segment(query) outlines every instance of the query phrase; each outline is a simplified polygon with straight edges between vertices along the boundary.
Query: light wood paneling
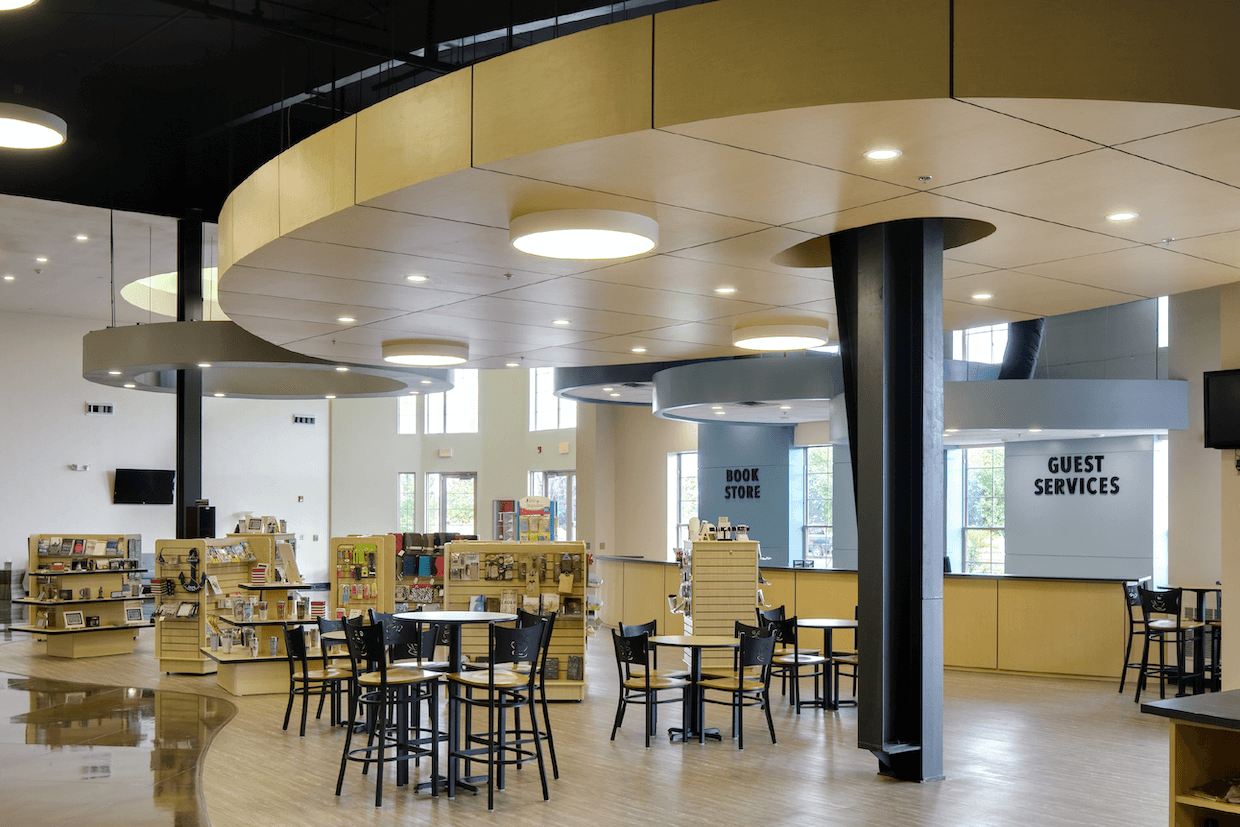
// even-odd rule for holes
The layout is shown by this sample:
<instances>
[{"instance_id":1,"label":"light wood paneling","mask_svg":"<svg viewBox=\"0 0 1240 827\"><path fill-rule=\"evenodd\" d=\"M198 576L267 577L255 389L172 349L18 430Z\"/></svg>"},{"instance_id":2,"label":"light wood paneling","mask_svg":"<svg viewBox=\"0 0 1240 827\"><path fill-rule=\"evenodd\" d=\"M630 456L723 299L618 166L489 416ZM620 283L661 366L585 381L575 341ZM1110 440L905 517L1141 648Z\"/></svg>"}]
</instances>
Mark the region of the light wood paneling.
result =
<instances>
[{"instance_id":1,"label":"light wood paneling","mask_svg":"<svg viewBox=\"0 0 1240 827\"><path fill-rule=\"evenodd\" d=\"M1121 610L1124 606L1120 584L1115 582L1011 580L999 580L998 585L998 666L1001 670L1117 678L1128 624Z\"/></svg>"},{"instance_id":2,"label":"light wood paneling","mask_svg":"<svg viewBox=\"0 0 1240 827\"><path fill-rule=\"evenodd\" d=\"M536 50L517 50L475 66L474 103L474 163L481 167L494 161L550 147L640 130L651 127L652 16L569 35L540 45Z\"/></svg>"},{"instance_id":3,"label":"light wood paneling","mask_svg":"<svg viewBox=\"0 0 1240 827\"><path fill-rule=\"evenodd\" d=\"M954 7L954 43L955 95L963 97L1064 98L1169 102L1234 108L1240 106L1240 61L1236 60L1235 32L1240 29L1240 8L1230 3L1196 3L1188 14L1182 5L1150 0L1132 0L1119 6L1107 3L1081 3L1074 0L1019 0L997 4L986 0L957 0Z\"/></svg>"},{"instance_id":4,"label":"light wood paneling","mask_svg":"<svg viewBox=\"0 0 1240 827\"><path fill-rule=\"evenodd\" d=\"M945 578L944 583L943 608L944 624L944 666L992 669L997 668L997 579L982 579Z\"/></svg>"},{"instance_id":5,"label":"light wood paneling","mask_svg":"<svg viewBox=\"0 0 1240 827\"><path fill-rule=\"evenodd\" d=\"M223 247L232 249L230 259L234 263L243 259L245 255L277 239L280 233L279 210L279 156L263 165L238 186L229 197L222 213L231 216L231 224L227 227L221 224L219 234ZM221 270L221 290L227 280Z\"/></svg>"},{"instance_id":6,"label":"light wood paneling","mask_svg":"<svg viewBox=\"0 0 1240 827\"><path fill-rule=\"evenodd\" d=\"M802 570L796 572L796 616L805 618L820 617L849 619L855 617L857 602L857 573L852 571ZM851 630L835 630L833 637L833 645L836 650L855 649L855 632ZM806 646L818 646L817 634L811 632L807 640Z\"/></svg>"},{"instance_id":7,"label":"light wood paneling","mask_svg":"<svg viewBox=\"0 0 1240 827\"><path fill-rule=\"evenodd\" d=\"M663 13L655 17L655 127L737 114L851 101L946 97L948 93L948 3L944 0L855 4L825 4L818 0L768 0L756 3L743 0L724 1Z\"/></svg>"},{"instance_id":8,"label":"light wood paneling","mask_svg":"<svg viewBox=\"0 0 1240 827\"><path fill-rule=\"evenodd\" d=\"M627 562L624 565L624 576L623 611L616 621L632 624L646 623L650 620L663 618L666 611L665 565L657 563Z\"/></svg>"},{"instance_id":9,"label":"light wood paneling","mask_svg":"<svg viewBox=\"0 0 1240 827\"><path fill-rule=\"evenodd\" d=\"M466 68L409 90L365 109L357 115L357 158L356 203L361 204L387 193L470 167L471 161L470 145L473 69Z\"/></svg>"},{"instance_id":10,"label":"light wood paneling","mask_svg":"<svg viewBox=\"0 0 1240 827\"><path fill-rule=\"evenodd\" d=\"M356 130L358 118L350 117L320 131L279 155L280 233L285 234L313 221L348 207L354 203Z\"/></svg>"}]
</instances>

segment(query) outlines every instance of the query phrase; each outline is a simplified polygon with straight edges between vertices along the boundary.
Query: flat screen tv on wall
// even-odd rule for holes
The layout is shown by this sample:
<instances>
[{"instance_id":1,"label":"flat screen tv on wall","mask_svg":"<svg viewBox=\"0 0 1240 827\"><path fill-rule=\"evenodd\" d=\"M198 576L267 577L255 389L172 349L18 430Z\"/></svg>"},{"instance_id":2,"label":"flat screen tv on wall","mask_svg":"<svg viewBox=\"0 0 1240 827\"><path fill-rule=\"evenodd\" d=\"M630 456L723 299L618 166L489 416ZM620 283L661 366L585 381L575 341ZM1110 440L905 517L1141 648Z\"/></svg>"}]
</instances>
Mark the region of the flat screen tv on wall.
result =
<instances>
[{"instance_id":1,"label":"flat screen tv on wall","mask_svg":"<svg viewBox=\"0 0 1240 827\"><path fill-rule=\"evenodd\" d=\"M114 504L172 504L174 500L174 488L175 470L117 469L115 473L114 496Z\"/></svg>"},{"instance_id":2,"label":"flat screen tv on wall","mask_svg":"<svg viewBox=\"0 0 1240 827\"><path fill-rule=\"evenodd\" d=\"M1204 442L1206 448L1240 449L1240 370L1227 370L1203 373L1204 401Z\"/></svg>"}]
</instances>

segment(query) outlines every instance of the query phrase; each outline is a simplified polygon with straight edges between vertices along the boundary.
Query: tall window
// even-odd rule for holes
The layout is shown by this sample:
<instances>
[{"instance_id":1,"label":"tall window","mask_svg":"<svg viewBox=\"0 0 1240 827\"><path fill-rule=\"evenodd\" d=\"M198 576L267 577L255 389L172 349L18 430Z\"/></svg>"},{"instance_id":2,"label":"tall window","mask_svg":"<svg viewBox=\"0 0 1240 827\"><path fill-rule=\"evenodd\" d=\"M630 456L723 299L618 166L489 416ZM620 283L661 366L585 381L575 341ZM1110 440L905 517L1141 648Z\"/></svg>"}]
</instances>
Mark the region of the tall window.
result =
<instances>
[{"instance_id":1,"label":"tall window","mask_svg":"<svg viewBox=\"0 0 1240 827\"><path fill-rule=\"evenodd\" d=\"M398 434L417 434L417 396L409 395L398 398Z\"/></svg>"},{"instance_id":2,"label":"tall window","mask_svg":"<svg viewBox=\"0 0 1240 827\"><path fill-rule=\"evenodd\" d=\"M1007 323L998 324L953 331L953 359L992 364L1001 364L1007 345L1008 329Z\"/></svg>"},{"instance_id":3,"label":"tall window","mask_svg":"<svg viewBox=\"0 0 1240 827\"><path fill-rule=\"evenodd\" d=\"M669 454L668 470L669 544L676 548L682 548L688 540L688 526L689 520L698 516L698 468L696 452Z\"/></svg>"},{"instance_id":4,"label":"tall window","mask_svg":"<svg viewBox=\"0 0 1240 827\"><path fill-rule=\"evenodd\" d=\"M536 431L564 428L575 428L577 421L577 407L574 401L557 397L554 392L553 380L554 368L536 368L529 371L530 377L530 405L529 430Z\"/></svg>"},{"instance_id":5,"label":"tall window","mask_svg":"<svg viewBox=\"0 0 1240 827\"><path fill-rule=\"evenodd\" d=\"M426 498L426 530L465 535L476 535L476 474L471 472L443 473L427 473Z\"/></svg>"},{"instance_id":6,"label":"tall window","mask_svg":"<svg viewBox=\"0 0 1240 827\"><path fill-rule=\"evenodd\" d=\"M416 473L398 473L398 496L399 532L413 532L417 531L416 506Z\"/></svg>"},{"instance_id":7,"label":"tall window","mask_svg":"<svg viewBox=\"0 0 1240 827\"><path fill-rule=\"evenodd\" d=\"M478 371L474 369L455 369L454 374L454 386L452 390L442 393L429 394L425 396L426 420L426 434L462 433L478 433Z\"/></svg>"},{"instance_id":8,"label":"tall window","mask_svg":"<svg viewBox=\"0 0 1240 827\"><path fill-rule=\"evenodd\" d=\"M969 448L964 451L965 511L965 572L973 574L1004 574L1005 534L1004 466L1004 447L996 447Z\"/></svg>"},{"instance_id":9,"label":"tall window","mask_svg":"<svg viewBox=\"0 0 1240 827\"><path fill-rule=\"evenodd\" d=\"M555 541L572 541L576 539L575 513L576 509L576 472L571 471L530 471L529 493L533 496L544 496L556 503L557 525Z\"/></svg>"},{"instance_id":10,"label":"tall window","mask_svg":"<svg viewBox=\"0 0 1240 827\"><path fill-rule=\"evenodd\" d=\"M833 518L833 462L832 445L806 447L805 523L804 537L805 547L805 558L816 568L830 568L832 564L833 536L832 532Z\"/></svg>"}]
</instances>

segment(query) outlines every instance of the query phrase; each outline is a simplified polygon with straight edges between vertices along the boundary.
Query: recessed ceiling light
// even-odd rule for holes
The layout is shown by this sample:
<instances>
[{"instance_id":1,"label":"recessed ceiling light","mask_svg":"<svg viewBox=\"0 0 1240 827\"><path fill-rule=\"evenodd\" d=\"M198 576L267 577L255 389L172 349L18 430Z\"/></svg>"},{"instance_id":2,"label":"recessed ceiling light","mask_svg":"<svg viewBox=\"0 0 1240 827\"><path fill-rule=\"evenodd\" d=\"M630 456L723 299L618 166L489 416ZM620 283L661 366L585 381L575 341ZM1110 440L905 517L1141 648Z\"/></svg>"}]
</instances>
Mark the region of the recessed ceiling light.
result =
<instances>
[{"instance_id":1,"label":"recessed ceiling light","mask_svg":"<svg viewBox=\"0 0 1240 827\"><path fill-rule=\"evenodd\" d=\"M207 362L202 362L204 363L199 363L198 362L197 367L202 368L208 368L212 367L212 364Z\"/></svg>"},{"instance_id":2,"label":"recessed ceiling light","mask_svg":"<svg viewBox=\"0 0 1240 827\"><path fill-rule=\"evenodd\" d=\"M5 275L2 280L9 281L14 281L15 277L11 275Z\"/></svg>"},{"instance_id":3,"label":"recessed ceiling light","mask_svg":"<svg viewBox=\"0 0 1240 827\"><path fill-rule=\"evenodd\" d=\"M84 234L77 234L75 237L76 240L80 242L88 241L89 237Z\"/></svg>"},{"instance_id":4,"label":"recessed ceiling light","mask_svg":"<svg viewBox=\"0 0 1240 827\"><path fill-rule=\"evenodd\" d=\"M405 277L408 281L416 283L423 283L429 280L429 277L421 274L412 274Z\"/></svg>"},{"instance_id":5,"label":"recessed ceiling light","mask_svg":"<svg viewBox=\"0 0 1240 827\"><path fill-rule=\"evenodd\" d=\"M512 368L519 367L519 364L515 362L508 362L510 363L506 363L506 367Z\"/></svg>"},{"instance_id":6,"label":"recessed ceiling light","mask_svg":"<svg viewBox=\"0 0 1240 827\"><path fill-rule=\"evenodd\" d=\"M64 120L43 110L12 103L0 103L0 147L16 149L43 149L58 146L64 143L68 129Z\"/></svg>"},{"instance_id":7,"label":"recessed ceiling light","mask_svg":"<svg viewBox=\"0 0 1240 827\"><path fill-rule=\"evenodd\" d=\"M603 390L605 392L609 392L614 390L614 387L604 387Z\"/></svg>"},{"instance_id":8,"label":"recessed ceiling light","mask_svg":"<svg viewBox=\"0 0 1240 827\"><path fill-rule=\"evenodd\" d=\"M895 149L876 149L863 153L867 159L877 161L890 160L902 155L902 151Z\"/></svg>"},{"instance_id":9,"label":"recessed ceiling light","mask_svg":"<svg viewBox=\"0 0 1240 827\"><path fill-rule=\"evenodd\" d=\"M648 350L644 347L633 347L630 352L637 353L644 353Z\"/></svg>"},{"instance_id":10,"label":"recessed ceiling light","mask_svg":"<svg viewBox=\"0 0 1240 827\"><path fill-rule=\"evenodd\" d=\"M1041 433L1043 429L1039 428L1030 428L1029 430L1028 428L1028 433Z\"/></svg>"},{"instance_id":11,"label":"recessed ceiling light","mask_svg":"<svg viewBox=\"0 0 1240 827\"><path fill-rule=\"evenodd\" d=\"M826 323L816 321L814 323L794 324L752 325L736 328L733 333L733 344L744 349L766 351L781 351L802 350L826 345L828 332Z\"/></svg>"},{"instance_id":12,"label":"recessed ceiling light","mask_svg":"<svg viewBox=\"0 0 1240 827\"><path fill-rule=\"evenodd\" d=\"M432 384L432 381L427 379L422 379L424 380L420 380L420 384L427 385Z\"/></svg>"},{"instance_id":13,"label":"recessed ceiling light","mask_svg":"<svg viewBox=\"0 0 1240 827\"><path fill-rule=\"evenodd\" d=\"M711 406L712 410L721 410L723 406L719 405L713 405Z\"/></svg>"},{"instance_id":14,"label":"recessed ceiling light","mask_svg":"<svg viewBox=\"0 0 1240 827\"><path fill-rule=\"evenodd\" d=\"M993 298L993 294L986 292L981 292L972 294L972 299L977 300L987 300Z\"/></svg>"},{"instance_id":15,"label":"recessed ceiling light","mask_svg":"<svg viewBox=\"0 0 1240 827\"><path fill-rule=\"evenodd\" d=\"M1107 215L1106 218L1111 221L1116 222L1124 222L1132 220L1138 217L1139 213L1133 212L1122 211Z\"/></svg>"},{"instance_id":16,"label":"recessed ceiling light","mask_svg":"<svg viewBox=\"0 0 1240 827\"><path fill-rule=\"evenodd\" d=\"M658 241L658 223L652 219L638 214L612 210L571 209L529 213L510 220L510 242L519 250L529 254L558 259L595 260L624 258L644 253L654 248Z\"/></svg>"},{"instance_id":17,"label":"recessed ceiling light","mask_svg":"<svg viewBox=\"0 0 1240 827\"><path fill-rule=\"evenodd\" d=\"M343 316L339 317L337 321L341 323L351 323L357 320L353 317Z\"/></svg>"},{"instance_id":18,"label":"recessed ceiling light","mask_svg":"<svg viewBox=\"0 0 1240 827\"><path fill-rule=\"evenodd\" d=\"M721 410L718 410L714 411L714 415L721 416L726 415L726 411Z\"/></svg>"},{"instance_id":19,"label":"recessed ceiling light","mask_svg":"<svg viewBox=\"0 0 1240 827\"><path fill-rule=\"evenodd\" d=\"M132 383L126 383L123 387L127 389L134 389L136 388L136 384Z\"/></svg>"},{"instance_id":20,"label":"recessed ceiling light","mask_svg":"<svg viewBox=\"0 0 1240 827\"><path fill-rule=\"evenodd\" d=\"M122 375L122 371L118 370L109 370L108 373L110 375Z\"/></svg>"},{"instance_id":21,"label":"recessed ceiling light","mask_svg":"<svg viewBox=\"0 0 1240 827\"><path fill-rule=\"evenodd\" d=\"M326 399L330 400L338 398L335 395L329 394L325 396L325 400Z\"/></svg>"},{"instance_id":22,"label":"recessed ceiling light","mask_svg":"<svg viewBox=\"0 0 1240 827\"><path fill-rule=\"evenodd\" d=\"M570 320L564 319L558 319L554 320L552 324L562 326L568 325L571 323Z\"/></svg>"},{"instance_id":23,"label":"recessed ceiling light","mask_svg":"<svg viewBox=\"0 0 1240 827\"><path fill-rule=\"evenodd\" d=\"M343 366L337 366L336 369L337 372L348 372L350 368Z\"/></svg>"},{"instance_id":24,"label":"recessed ceiling light","mask_svg":"<svg viewBox=\"0 0 1240 827\"><path fill-rule=\"evenodd\" d=\"M218 398L222 398L225 397L225 393L215 393L214 396Z\"/></svg>"},{"instance_id":25,"label":"recessed ceiling light","mask_svg":"<svg viewBox=\"0 0 1240 827\"><path fill-rule=\"evenodd\" d=\"M786 405L782 406L780 406L780 410L791 410L792 406Z\"/></svg>"},{"instance_id":26,"label":"recessed ceiling light","mask_svg":"<svg viewBox=\"0 0 1240 827\"><path fill-rule=\"evenodd\" d=\"M44 256L41 256L36 258L36 262L39 263L47 263L48 259L48 258Z\"/></svg>"},{"instance_id":27,"label":"recessed ceiling light","mask_svg":"<svg viewBox=\"0 0 1240 827\"><path fill-rule=\"evenodd\" d=\"M612 392L614 393L609 394L609 396L614 397L619 397L622 395L621 394L617 392Z\"/></svg>"},{"instance_id":28,"label":"recessed ceiling light","mask_svg":"<svg viewBox=\"0 0 1240 827\"><path fill-rule=\"evenodd\" d=\"M948 433L954 433L958 432L959 429L953 428L947 428L946 431Z\"/></svg>"},{"instance_id":29,"label":"recessed ceiling light","mask_svg":"<svg viewBox=\"0 0 1240 827\"><path fill-rule=\"evenodd\" d=\"M404 365L440 367L461 364L468 360L468 345L459 342L447 340L419 339L407 339L382 342L382 354L384 360L391 363ZM423 384L430 384L429 380L424 380Z\"/></svg>"},{"instance_id":30,"label":"recessed ceiling light","mask_svg":"<svg viewBox=\"0 0 1240 827\"><path fill-rule=\"evenodd\" d=\"M717 294L728 295L733 294L737 292L737 288L733 287L719 287L714 289Z\"/></svg>"}]
</instances>

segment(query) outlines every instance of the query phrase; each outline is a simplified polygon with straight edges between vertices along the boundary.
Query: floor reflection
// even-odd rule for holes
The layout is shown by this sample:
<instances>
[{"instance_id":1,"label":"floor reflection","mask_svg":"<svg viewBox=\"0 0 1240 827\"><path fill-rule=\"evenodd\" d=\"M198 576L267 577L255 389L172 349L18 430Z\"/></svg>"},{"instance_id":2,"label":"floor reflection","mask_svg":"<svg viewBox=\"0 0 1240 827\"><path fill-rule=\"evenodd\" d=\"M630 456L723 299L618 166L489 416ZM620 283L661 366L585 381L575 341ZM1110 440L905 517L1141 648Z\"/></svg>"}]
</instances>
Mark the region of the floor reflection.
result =
<instances>
[{"instance_id":1,"label":"floor reflection","mask_svg":"<svg viewBox=\"0 0 1240 827\"><path fill-rule=\"evenodd\" d=\"M5 804L4 823L125 824L129 827L195 827L209 824L200 788L200 766L211 739L237 711L227 700L175 692L77 683L0 673L0 798Z\"/></svg>"}]
</instances>

